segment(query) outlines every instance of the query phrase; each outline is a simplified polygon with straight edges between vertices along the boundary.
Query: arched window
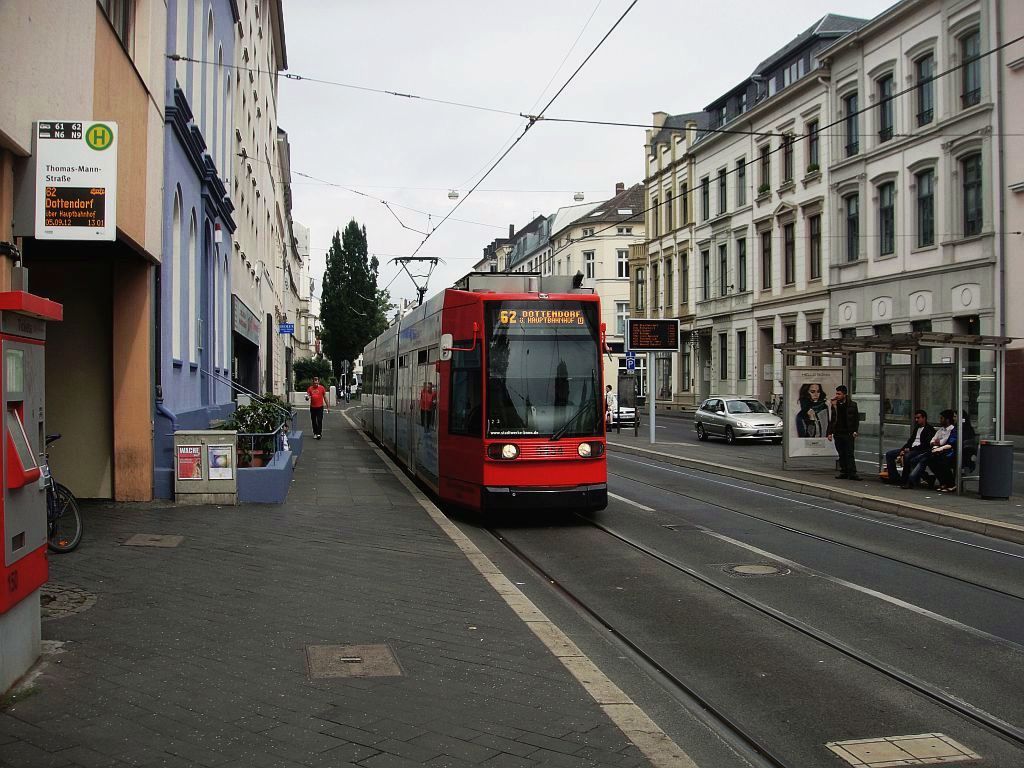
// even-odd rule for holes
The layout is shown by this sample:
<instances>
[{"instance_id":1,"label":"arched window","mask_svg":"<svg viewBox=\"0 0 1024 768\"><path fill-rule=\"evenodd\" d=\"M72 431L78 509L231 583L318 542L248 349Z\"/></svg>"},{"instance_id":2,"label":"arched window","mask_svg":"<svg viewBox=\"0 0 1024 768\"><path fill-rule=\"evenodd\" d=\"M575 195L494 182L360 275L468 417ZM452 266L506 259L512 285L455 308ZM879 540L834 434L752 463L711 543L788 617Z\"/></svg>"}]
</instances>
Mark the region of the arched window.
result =
<instances>
[{"instance_id":1,"label":"arched window","mask_svg":"<svg viewBox=\"0 0 1024 768\"><path fill-rule=\"evenodd\" d=\"M209 151L213 157L216 101L215 97L216 85L218 79L218 69L214 67L214 20L212 7L208 14L206 35L205 58L208 63L204 67L203 87L204 91L204 109L203 132Z\"/></svg>"},{"instance_id":2,"label":"arched window","mask_svg":"<svg viewBox=\"0 0 1024 768\"><path fill-rule=\"evenodd\" d=\"M233 160L232 151L233 143L230 126L232 111L232 84L230 73L226 73L225 80L224 101L222 107L223 116L222 121L222 152L223 162L221 173L226 187L230 187L232 175Z\"/></svg>"},{"instance_id":3,"label":"arched window","mask_svg":"<svg viewBox=\"0 0 1024 768\"><path fill-rule=\"evenodd\" d=\"M204 65L200 63L204 58L203 53L202 20L202 0L192 0L192 31L190 56L197 61L190 63L189 68L190 73L188 97L192 111L197 116L200 112L202 93L202 74L204 70Z\"/></svg>"},{"instance_id":4,"label":"arched window","mask_svg":"<svg viewBox=\"0 0 1024 768\"><path fill-rule=\"evenodd\" d=\"M182 271L181 236L182 219L181 214L181 191L179 186L175 192L173 203L171 243L171 284L170 288L171 296L171 314L170 321L172 358L181 360L181 333L182 329L181 316L182 303L181 298L182 283L181 278Z\"/></svg>"},{"instance_id":5,"label":"arched window","mask_svg":"<svg viewBox=\"0 0 1024 768\"><path fill-rule=\"evenodd\" d=\"M191 214L188 249L189 269L188 279L183 280L183 286L187 296L186 304L188 313L188 360L198 362L196 353L197 345L197 289L199 285L199 268L201 263L197 230L196 212L193 208Z\"/></svg>"},{"instance_id":6,"label":"arched window","mask_svg":"<svg viewBox=\"0 0 1024 768\"><path fill-rule=\"evenodd\" d=\"M223 358L222 362L224 370L231 374L230 344L232 328L231 285L229 267L229 260L226 254L223 263L222 268L223 320L221 327L221 331L223 338ZM227 248L228 254L231 248Z\"/></svg>"},{"instance_id":7,"label":"arched window","mask_svg":"<svg viewBox=\"0 0 1024 768\"><path fill-rule=\"evenodd\" d=\"M188 41L188 9L187 0L177 0L176 6L175 51L178 55L189 56ZM175 65L175 75L178 86L184 91L187 86L187 78L190 65L184 61L177 61Z\"/></svg>"},{"instance_id":8,"label":"arched window","mask_svg":"<svg viewBox=\"0 0 1024 768\"><path fill-rule=\"evenodd\" d=\"M220 255L220 247L217 243L213 245L214 259L212 270L212 284L210 294L210 302L209 315L212 327L208 335L211 341L212 348L209 363L210 368L215 369L220 366L220 329L219 325L220 293L220 271L219 267Z\"/></svg>"}]
</instances>

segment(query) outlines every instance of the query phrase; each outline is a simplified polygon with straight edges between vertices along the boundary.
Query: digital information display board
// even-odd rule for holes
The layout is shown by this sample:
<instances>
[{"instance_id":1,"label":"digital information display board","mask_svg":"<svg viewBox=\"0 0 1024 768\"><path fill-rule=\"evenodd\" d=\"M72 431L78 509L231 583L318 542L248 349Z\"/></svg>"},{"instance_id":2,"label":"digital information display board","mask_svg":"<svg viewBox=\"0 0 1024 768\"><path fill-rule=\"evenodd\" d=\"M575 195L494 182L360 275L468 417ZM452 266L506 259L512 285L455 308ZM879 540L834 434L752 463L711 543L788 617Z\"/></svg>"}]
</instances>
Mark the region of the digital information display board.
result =
<instances>
[{"instance_id":1,"label":"digital information display board","mask_svg":"<svg viewBox=\"0 0 1024 768\"><path fill-rule=\"evenodd\" d=\"M113 241L116 237L117 129L116 123L91 121L39 121L36 125L35 237L39 239Z\"/></svg>"},{"instance_id":2,"label":"digital information display board","mask_svg":"<svg viewBox=\"0 0 1024 768\"><path fill-rule=\"evenodd\" d=\"M675 319L627 319L628 329L628 339L627 348L632 352L679 351L679 321Z\"/></svg>"}]
</instances>

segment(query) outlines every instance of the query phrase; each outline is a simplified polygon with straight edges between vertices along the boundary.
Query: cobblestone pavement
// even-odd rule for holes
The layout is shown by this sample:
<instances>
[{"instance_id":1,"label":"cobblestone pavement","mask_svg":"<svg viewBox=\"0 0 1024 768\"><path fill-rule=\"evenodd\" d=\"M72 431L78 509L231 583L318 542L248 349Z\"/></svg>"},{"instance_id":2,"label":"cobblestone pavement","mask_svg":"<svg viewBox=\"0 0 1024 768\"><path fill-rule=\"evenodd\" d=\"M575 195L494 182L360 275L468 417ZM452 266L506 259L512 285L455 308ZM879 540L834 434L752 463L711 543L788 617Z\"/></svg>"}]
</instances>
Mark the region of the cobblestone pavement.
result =
<instances>
[{"instance_id":1,"label":"cobblestone pavement","mask_svg":"<svg viewBox=\"0 0 1024 768\"><path fill-rule=\"evenodd\" d=\"M44 596L44 658L20 691L0 709L0 766L155 766L401 768L409 766L517 768L535 766L643 766L646 760L517 618L391 474L364 471L381 468L378 457L335 411L327 417L323 441L308 441L286 504L175 508L169 504L86 504L86 536L78 551L51 559L51 581ZM126 546L136 535L135 544L160 536L182 536L175 546Z\"/></svg>"}]
</instances>

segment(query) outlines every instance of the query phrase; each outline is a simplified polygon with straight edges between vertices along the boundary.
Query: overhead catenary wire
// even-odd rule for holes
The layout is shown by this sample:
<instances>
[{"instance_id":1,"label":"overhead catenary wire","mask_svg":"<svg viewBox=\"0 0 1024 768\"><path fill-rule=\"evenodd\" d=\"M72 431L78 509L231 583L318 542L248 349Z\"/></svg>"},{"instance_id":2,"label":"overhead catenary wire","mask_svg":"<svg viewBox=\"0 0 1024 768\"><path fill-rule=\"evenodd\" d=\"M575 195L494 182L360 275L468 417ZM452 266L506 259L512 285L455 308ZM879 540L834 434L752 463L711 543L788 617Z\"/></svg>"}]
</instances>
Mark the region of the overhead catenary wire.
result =
<instances>
[{"instance_id":1,"label":"overhead catenary wire","mask_svg":"<svg viewBox=\"0 0 1024 768\"><path fill-rule=\"evenodd\" d=\"M419 252L429 239L473 193L480 185L522 140L537 121L563 92L609 37L635 6L638 0L633 0L630 4L561 87L551 98L540 112L538 117L531 117L516 140L505 150L484 174L425 238L412 253L413 257Z\"/></svg>"},{"instance_id":2,"label":"overhead catenary wire","mask_svg":"<svg viewBox=\"0 0 1024 768\"><path fill-rule=\"evenodd\" d=\"M934 75L932 81L954 74L968 65L992 55L1001 50L1024 40L1024 34L1000 45L980 53L969 61L963 62ZM870 105L837 119L822 128L827 129L844 123L852 116L859 116L881 107L886 102L916 91L920 84L915 84L892 95L889 99ZM576 243L598 236L602 233L654 210L658 206L652 205L641 210L625 219L621 219L588 235L571 242ZM796 142L809 139L811 134L781 134L791 140L787 143L783 143L764 154L768 157L793 146ZM724 174L714 177L716 181L721 178L738 172L738 167L727 168ZM684 198L698 191L698 186L688 190ZM860 234L859 237L881 237L881 234L873 235ZM743 168L755 164L756 160L752 159L749 163L744 163ZM826 235L822 232L822 237L845 237L845 235ZM1019 235L1023 233L1014 231L1000 234ZM969 136L979 134L982 129L964 135ZM904 233L903 236L910 236L915 233ZM707 132L718 132L710 128ZM946 233L952 237L957 233ZM673 129L681 132L686 129ZM559 252L553 251L552 256ZM703 128L697 131L703 133ZM803 239L809 238L806 234Z\"/></svg>"}]
</instances>

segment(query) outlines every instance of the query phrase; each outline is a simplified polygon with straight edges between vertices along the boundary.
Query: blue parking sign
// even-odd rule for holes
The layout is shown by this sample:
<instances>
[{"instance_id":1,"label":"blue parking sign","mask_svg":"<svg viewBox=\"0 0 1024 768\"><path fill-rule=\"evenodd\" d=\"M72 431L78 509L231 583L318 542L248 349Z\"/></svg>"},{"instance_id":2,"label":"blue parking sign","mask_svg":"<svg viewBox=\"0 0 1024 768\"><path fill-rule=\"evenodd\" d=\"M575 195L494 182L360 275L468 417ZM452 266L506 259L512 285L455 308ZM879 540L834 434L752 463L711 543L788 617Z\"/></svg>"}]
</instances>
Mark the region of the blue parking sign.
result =
<instances>
[{"instance_id":1,"label":"blue parking sign","mask_svg":"<svg viewBox=\"0 0 1024 768\"><path fill-rule=\"evenodd\" d=\"M636 366L636 360L635 356L631 356L626 358L626 370L629 372L635 372Z\"/></svg>"}]
</instances>

